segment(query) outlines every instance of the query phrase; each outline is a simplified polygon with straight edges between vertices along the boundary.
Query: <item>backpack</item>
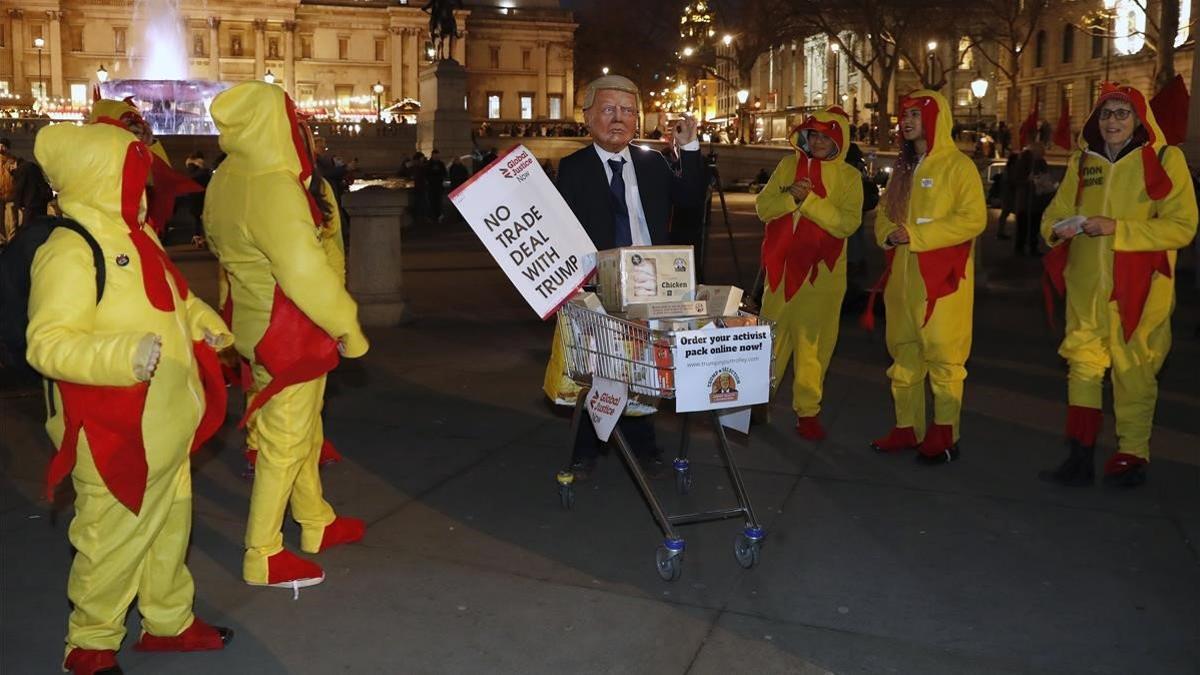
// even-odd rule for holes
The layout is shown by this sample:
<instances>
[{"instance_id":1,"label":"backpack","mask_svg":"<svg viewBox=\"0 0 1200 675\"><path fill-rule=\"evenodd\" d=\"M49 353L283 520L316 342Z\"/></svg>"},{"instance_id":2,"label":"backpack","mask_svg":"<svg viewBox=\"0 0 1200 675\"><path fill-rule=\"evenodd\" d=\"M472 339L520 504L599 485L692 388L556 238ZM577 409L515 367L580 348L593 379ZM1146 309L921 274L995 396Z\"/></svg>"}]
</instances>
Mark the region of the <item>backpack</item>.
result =
<instances>
[{"instance_id":1,"label":"backpack","mask_svg":"<svg viewBox=\"0 0 1200 675\"><path fill-rule=\"evenodd\" d=\"M62 227L72 231L82 237L92 251L96 274L96 299L97 305L103 297L106 275L104 254L97 240L78 222L61 217L43 216L34 219L22 226L14 237L0 253L0 368L9 369L22 376L33 375L33 370L25 359L29 296L31 291L31 269L36 252L48 239L54 229Z\"/></svg>"},{"instance_id":2,"label":"backpack","mask_svg":"<svg viewBox=\"0 0 1200 675\"><path fill-rule=\"evenodd\" d=\"M11 156L4 155L0 155L0 202L10 202L14 200L15 196L15 172L18 166L18 162Z\"/></svg>"}]
</instances>

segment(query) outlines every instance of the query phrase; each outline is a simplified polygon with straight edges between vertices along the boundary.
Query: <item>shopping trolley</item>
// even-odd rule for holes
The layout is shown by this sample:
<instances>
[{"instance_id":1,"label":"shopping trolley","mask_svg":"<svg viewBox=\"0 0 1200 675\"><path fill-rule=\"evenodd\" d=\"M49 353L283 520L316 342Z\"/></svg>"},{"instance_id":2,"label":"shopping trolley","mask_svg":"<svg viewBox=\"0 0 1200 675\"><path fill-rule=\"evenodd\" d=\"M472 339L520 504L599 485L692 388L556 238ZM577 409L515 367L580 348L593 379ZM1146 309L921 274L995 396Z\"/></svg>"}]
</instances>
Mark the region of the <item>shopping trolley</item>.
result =
<instances>
[{"instance_id":1,"label":"shopping trolley","mask_svg":"<svg viewBox=\"0 0 1200 675\"><path fill-rule=\"evenodd\" d=\"M568 303L560 309L557 316L559 337L568 375L580 388L572 418L571 438L574 443L594 378L598 377L623 383L628 386L631 402L638 396L665 399L675 398L673 350L678 330L661 330ZM618 426L611 432L610 444L615 444L643 495L664 535L663 544L656 549L656 569L663 580L674 581L681 575L685 540L676 533L675 526L744 516L745 526L735 539L734 554L739 564L747 570L757 564L765 533L755 514L740 471L731 450L717 410L708 411L738 504L732 507L668 515L648 483L645 474ZM683 430L678 456L672 464L677 492L685 495L692 488L692 474L688 455L690 413L686 413L683 418ZM574 475L568 468L556 475L562 507L571 510L575 501ZM742 315L736 319L713 317L692 320L688 329L712 322L718 331L729 323L743 324L750 315ZM772 323L754 316L754 325L774 329Z\"/></svg>"}]
</instances>

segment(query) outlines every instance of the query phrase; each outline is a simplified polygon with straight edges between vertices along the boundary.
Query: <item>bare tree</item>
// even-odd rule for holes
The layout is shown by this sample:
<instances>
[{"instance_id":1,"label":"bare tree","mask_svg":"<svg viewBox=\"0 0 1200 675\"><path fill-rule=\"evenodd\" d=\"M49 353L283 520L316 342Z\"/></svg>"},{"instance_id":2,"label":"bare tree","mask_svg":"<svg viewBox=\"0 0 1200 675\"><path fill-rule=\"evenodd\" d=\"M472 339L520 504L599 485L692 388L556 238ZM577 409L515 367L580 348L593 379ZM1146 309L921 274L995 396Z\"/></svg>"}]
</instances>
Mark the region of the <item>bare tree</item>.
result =
<instances>
[{"instance_id":1,"label":"bare tree","mask_svg":"<svg viewBox=\"0 0 1200 675\"><path fill-rule=\"evenodd\" d=\"M877 124L882 128L879 137L880 147L887 147L891 141L890 136L882 130L889 125L891 108L890 93L903 53L900 43L917 35L923 35L936 7L948 5L937 0L792 0L795 14L839 47L843 58L861 74L863 80L872 90L876 103ZM847 34L857 35L863 42L863 48L846 38Z\"/></svg>"},{"instance_id":2,"label":"bare tree","mask_svg":"<svg viewBox=\"0 0 1200 675\"><path fill-rule=\"evenodd\" d=\"M1051 13L1051 0L975 0L972 5L975 30L971 39L982 47L976 52L996 68L997 72L1007 80L1009 91L1005 116L1010 127L1020 120L1019 97L1018 93L1021 76L1021 54L1026 50L1039 28L1040 23Z\"/></svg>"},{"instance_id":3,"label":"bare tree","mask_svg":"<svg viewBox=\"0 0 1200 675\"><path fill-rule=\"evenodd\" d=\"M719 40L727 33L733 38L730 47L733 53L732 60L740 81L730 84L748 85L757 59L773 47L795 39L806 29L797 19L790 0L712 0L708 5L713 9L719 30L714 38Z\"/></svg>"}]
</instances>

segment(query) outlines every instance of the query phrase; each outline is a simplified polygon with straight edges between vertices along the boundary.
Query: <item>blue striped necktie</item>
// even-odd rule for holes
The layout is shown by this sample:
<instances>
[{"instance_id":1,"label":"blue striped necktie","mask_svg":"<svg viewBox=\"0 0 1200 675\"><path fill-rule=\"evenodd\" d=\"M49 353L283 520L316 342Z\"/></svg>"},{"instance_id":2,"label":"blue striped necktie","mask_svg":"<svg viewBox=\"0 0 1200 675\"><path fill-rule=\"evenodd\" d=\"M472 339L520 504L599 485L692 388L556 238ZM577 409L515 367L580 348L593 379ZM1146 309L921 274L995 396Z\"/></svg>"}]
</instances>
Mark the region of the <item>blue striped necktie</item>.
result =
<instances>
[{"instance_id":1,"label":"blue striped necktie","mask_svg":"<svg viewBox=\"0 0 1200 675\"><path fill-rule=\"evenodd\" d=\"M610 193L613 204L615 243L616 247L632 246L632 238L630 224L630 218L625 195L626 189L623 177L623 167L626 161L623 157L615 159L606 160L612 170L612 178L610 182Z\"/></svg>"}]
</instances>

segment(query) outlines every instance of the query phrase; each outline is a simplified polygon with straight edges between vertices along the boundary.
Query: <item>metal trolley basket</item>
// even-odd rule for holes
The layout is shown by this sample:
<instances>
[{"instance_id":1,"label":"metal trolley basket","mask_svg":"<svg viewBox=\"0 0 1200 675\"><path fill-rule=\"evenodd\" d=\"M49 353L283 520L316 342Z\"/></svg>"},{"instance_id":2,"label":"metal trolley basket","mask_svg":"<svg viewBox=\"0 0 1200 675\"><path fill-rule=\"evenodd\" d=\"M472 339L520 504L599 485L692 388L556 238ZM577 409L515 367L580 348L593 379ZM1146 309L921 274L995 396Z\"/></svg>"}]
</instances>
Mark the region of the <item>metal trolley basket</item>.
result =
<instances>
[{"instance_id":1,"label":"metal trolley basket","mask_svg":"<svg viewBox=\"0 0 1200 675\"><path fill-rule=\"evenodd\" d=\"M577 434L594 376L628 385L631 403L635 395L671 399L676 397L673 352L679 331L657 329L568 303L557 312L558 331L568 376L581 387L572 418L572 443ZM734 555L743 568L751 568L759 561L761 543L765 534L755 514L741 474L716 410L684 414L682 436L678 456L673 463L676 490L685 495L693 485L688 454L690 414L709 414L738 503L737 507L668 515L648 483L646 476L619 427L613 429L609 442L615 444L643 495L664 535L663 544L656 549L656 568L662 580L675 581L681 574L685 541L676 533L675 526L744 516L745 525L734 541ZM572 509L575 500L574 477L569 469L556 474L563 508ZM718 328L724 328L726 319L706 316L699 323L714 322ZM757 326L770 328L774 339L774 327L771 322L757 317Z\"/></svg>"}]
</instances>

